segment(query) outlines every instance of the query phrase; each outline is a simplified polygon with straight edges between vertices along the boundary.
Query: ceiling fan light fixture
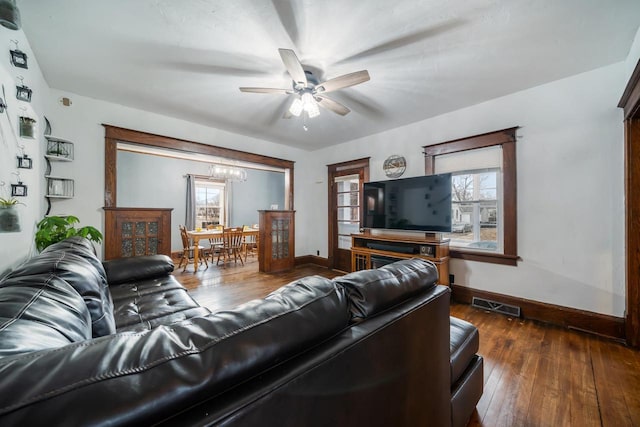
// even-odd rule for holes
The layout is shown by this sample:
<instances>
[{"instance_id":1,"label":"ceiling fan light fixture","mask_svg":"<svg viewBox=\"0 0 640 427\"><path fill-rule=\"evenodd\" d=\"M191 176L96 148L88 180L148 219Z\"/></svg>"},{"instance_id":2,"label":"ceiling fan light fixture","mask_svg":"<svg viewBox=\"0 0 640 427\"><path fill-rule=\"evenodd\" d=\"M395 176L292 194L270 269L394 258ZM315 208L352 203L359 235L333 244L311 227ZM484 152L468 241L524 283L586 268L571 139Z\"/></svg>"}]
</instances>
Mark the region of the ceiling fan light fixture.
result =
<instances>
[{"instance_id":1,"label":"ceiling fan light fixture","mask_svg":"<svg viewBox=\"0 0 640 427\"><path fill-rule=\"evenodd\" d=\"M315 117L319 115L319 108L317 103L313 96L310 92L304 92L301 97L301 101L303 105L304 110L310 118Z\"/></svg>"},{"instance_id":2,"label":"ceiling fan light fixture","mask_svg":"<svg viewBox=\"0 0 640 427\"><path fill-rule=\"evenodd\" d=\"M304 104L300 98L295 98L293 102L290 107L289 112L294 116L299 117L302 112L304 108Z\"/></svg>"}]
</instances>

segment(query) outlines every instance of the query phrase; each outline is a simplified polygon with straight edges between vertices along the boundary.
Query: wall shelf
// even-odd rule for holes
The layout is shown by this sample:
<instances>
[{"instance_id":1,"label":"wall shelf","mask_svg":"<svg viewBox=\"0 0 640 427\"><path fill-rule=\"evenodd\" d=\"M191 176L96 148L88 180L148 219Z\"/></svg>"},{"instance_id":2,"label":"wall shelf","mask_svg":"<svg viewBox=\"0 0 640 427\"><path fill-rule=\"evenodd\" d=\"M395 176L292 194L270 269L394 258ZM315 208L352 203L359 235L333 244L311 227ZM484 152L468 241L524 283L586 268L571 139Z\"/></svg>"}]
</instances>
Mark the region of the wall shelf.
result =
<instances>
[{"instance_id":1,"label":"wall shelf","mask_svg":"<svg viewBox=\"0 0 640 427\"><path fill-rule=\"evenodd\" d=\"M45 216L49 215L52 207L51 200L70 199L74 197L75 189L75 183L73 179L66 177L52 175L52 162L72 162L74 158L74 143L65 139L49 135L45 135L47 144L44 157L47 165L45 176L47 181L45 197L48 205Z\"/></svg>"}]
</instances>

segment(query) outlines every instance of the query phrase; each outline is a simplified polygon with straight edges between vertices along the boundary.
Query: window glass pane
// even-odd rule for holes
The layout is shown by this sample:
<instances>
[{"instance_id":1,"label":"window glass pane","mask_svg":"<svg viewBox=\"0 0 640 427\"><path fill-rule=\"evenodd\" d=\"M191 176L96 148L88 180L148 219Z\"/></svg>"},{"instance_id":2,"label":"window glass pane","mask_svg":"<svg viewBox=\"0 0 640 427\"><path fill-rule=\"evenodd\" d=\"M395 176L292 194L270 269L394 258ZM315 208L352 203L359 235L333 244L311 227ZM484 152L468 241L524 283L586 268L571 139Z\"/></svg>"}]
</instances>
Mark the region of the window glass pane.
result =
<instances>
[{"instance_id":1,"label":"window glass pane","mask_svg":"<svg viewBox=\"0 0 640 427\"><path fill-rule=\"evenodd\" d=\"M360 217L359 216L360 211L358 207L346 207L342 208L338 208L337 211L338 218L338 222L347 220L350 221L359 221Z\"/></svg>"},{"instance_id":2,"label":"window glass pane","mask_svg":"<svg viewBox=\"0 0 640 427\"><path fill-rule=\"evenodd\" d=\"M196 186L195 190L196 196L196 226L203 227L210 225L226 224L224 218L226 199L225 200L226 187L225 183L206 181L200 181L196 180Z\"/></svg>"},{"instance_id":3,"label":"window glass pane","mask_svg":"<svg viewBox=\"0 0 640 427\"><path fill-rule=\"evenodd\" d=\"M502 252L501 243L499 239L501 198L499 182L500 174L498 169L485 169L476 171L465 171L452 175L452 232L445 236L451 239L451 246L455 247L496 252Z\"/></svg>"},{"instance_id":4,"label":"window glass pane","mask_svg":"<svg viewBox=\"0 0 640 427\"><path fill-rule=\"evenodd\" d=\"M341 250L342 249L350 250L351 246L351 237L349 236L338 236L338 246Z\"/></svg>"},{"instance_id":5,"label":"window glass pane","mask_svg":"<svg viewBox=\"0 0 640 427\"><path fill-rule=\"evenodd\" d=\"M337 193L337 206L359 206L359 192L351 192L347 193Z\"/></svg>"},{"instance_id":6,"label":"window glass pane","mask_svg":"<svg viewBox=\"0 0 640 427\"><path fill-rule=\"evenodd\" d=\"M347 235L350 239L350 234L359 232L359 222L354 223L344 222L339 222L338 225L338 234L343 235Z\"/></svg>"}]
</instances>

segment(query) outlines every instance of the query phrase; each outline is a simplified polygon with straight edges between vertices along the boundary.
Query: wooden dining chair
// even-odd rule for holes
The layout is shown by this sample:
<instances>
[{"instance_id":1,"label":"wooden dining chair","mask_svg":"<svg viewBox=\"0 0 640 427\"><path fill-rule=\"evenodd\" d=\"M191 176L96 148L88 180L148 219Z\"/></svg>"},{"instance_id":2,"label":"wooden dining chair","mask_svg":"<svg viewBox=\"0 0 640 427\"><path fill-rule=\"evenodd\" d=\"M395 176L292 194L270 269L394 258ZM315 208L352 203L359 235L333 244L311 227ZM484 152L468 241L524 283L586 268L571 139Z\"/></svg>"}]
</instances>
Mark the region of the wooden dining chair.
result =
<instances>
[{"instance_id":1,"label":"wooden dining chair","mask_svg":"<svg viewBox=\"0 0 640 427\"><path fill-rule=\"evenodd\" d=\"M183 246L183 253L179 263L178 269L181 267L183 262L185 262L183 272L185 271L190 262L193 262L195 245L192 245L186 229L183 225L179 225L180 232ZM198 269L203 261L208 269L208 263L206 258L205 247L198 245L198 250L203 254L199 258Z\"/></svg>"},{"instance_id":2,"label":"wooden dining chair","mask_svg":"<svg viewBox=\"0 0 640 427\"><path fill-rule=\"evenodd\" d=\"M238 258L244 266L244 262L242 258L242 252L243 233L242 228L225 228L223 231L223 247L218 256L216 263L218 265L222 257L223 261L223 265L233 257L233 258L236 265Z\"/></svg>"},{"instance_id":3,"label":"wooden dining chair","mask_svg":"<svg viewBox=\"0 0 640 427\"><path fill-rule=\"evenodd\" d=\"M257 252L257 246L258 242L257 239L257 235L255 232L255 227L247 226L243 226L243 234L244 232L243 241L243 250L245 262L246 262L248 255L254 256Z\"/></svg>"},{"instance_id":4,"label":"wooden dining chair","mask_svg":"<svg viewBox=\"0 0 640 427\"><path fill-rule=\"evenodd\" d=\"M212 264L215 256L218 255L223 248L224 247L223 236L222 232L224 228L222 225L207 225L207 230L216 230L221 232L220 235L209 239L210 247L208 253L211 257Z\"/></svg>"}]
</instances>

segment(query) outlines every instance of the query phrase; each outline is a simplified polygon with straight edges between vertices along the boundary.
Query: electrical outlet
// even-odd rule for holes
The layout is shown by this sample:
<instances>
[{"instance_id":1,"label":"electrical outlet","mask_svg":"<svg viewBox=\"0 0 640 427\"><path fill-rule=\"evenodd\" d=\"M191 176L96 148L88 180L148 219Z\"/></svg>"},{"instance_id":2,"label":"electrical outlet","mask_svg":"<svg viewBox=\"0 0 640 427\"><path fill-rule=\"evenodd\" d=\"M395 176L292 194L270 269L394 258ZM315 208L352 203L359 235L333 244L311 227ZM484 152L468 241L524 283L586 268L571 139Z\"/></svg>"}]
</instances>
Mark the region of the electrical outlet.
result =
<instances>
[{"instance_id":1,"label":"electrical outlet","mask_svg":"<svg viewBox=\"0 0 640 427\"><path fill-rule=\"evenodd\" d=\"M317 251L317 256L321 255L320 254L320 252L318 249Z\"/></svg>"}]
</instances>

